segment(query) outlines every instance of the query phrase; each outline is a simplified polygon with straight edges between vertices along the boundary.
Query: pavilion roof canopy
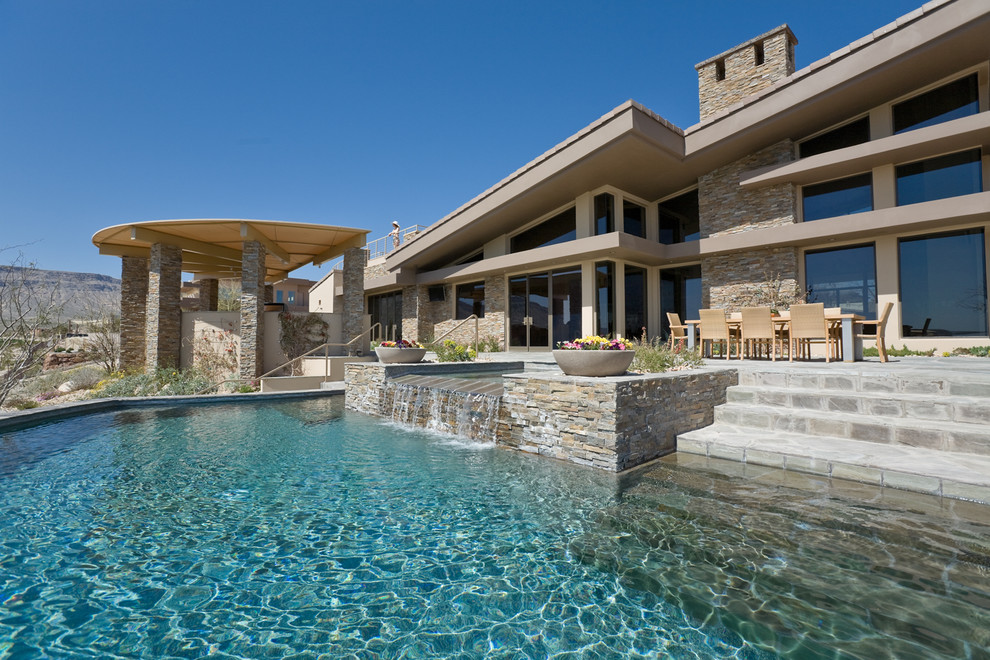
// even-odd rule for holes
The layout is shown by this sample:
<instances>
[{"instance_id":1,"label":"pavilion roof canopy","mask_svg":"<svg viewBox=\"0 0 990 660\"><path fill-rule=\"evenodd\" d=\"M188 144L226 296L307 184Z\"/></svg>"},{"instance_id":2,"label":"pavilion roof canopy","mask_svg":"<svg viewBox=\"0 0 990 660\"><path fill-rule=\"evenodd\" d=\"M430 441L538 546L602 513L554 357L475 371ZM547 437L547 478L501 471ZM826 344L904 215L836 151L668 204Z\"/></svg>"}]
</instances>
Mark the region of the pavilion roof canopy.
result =
<instances>
[{"instance_id":1,"label":"pavilion roof canopy","mask_svg":"<svg viewBox=\"0 0 990 660\"><path fill-rule=\"evenodd\" d=\"M182 271L191 273L198 278L236 278L241 276L243 241L254 240L266 245L266 281L272 282L284 279L292 271L310 263L318 265L338 257L348 248L365 246L368 230L316 224L240 219L183 219L139 222L113 226L99 230L91 239L103 255L148 257L153 243L172 244L182 249Z\"/></svg>"}]
</instances>

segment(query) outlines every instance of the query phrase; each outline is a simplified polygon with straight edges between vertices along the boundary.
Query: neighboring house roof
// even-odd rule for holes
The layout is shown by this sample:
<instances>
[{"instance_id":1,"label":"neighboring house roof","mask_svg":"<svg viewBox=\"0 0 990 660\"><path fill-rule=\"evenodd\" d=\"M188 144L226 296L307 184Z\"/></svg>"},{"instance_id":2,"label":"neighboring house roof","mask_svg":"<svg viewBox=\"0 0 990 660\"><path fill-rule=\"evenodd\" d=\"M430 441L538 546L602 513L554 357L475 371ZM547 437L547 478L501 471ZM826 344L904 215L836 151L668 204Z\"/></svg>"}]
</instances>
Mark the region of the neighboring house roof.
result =
<instances>
[{"instance_id":1,"label":"neighboring house roof","mask_svg":"<svg viewBox=\"0 0 990 660\"><path fill-rule=\"evenodd\" d=\"M308 263L319 264L337 257L350 247L362 247L366 241L367 230L318 224L242 219L185 219L128 223L102 229L93 236L93 242L103 255L148 257L153 243L172 244L182 249L182 271L195 274L199 278L239 278L241 274L242 243L247 240L255 240L266 246L266 281L284 280L290 272Z\"/></svg>"},{"instance_id":2,"label":"neighboring house roof","mask_svg":"<svg viewBox=\"0 0 990 660\"><path fill-rule=\"evenodd\" d=\"M920 80L936 80L987 59L986 43L990 43L990 4L985 0L935 0L732 106L684 130L635 101L628 100L424 230L416 239L399 247L385 259L387 269L401 275L402 269L417 269L472 248L574 200L576 196L608 184L644 199L654 200L693 185L700 176L779 140L801 138L915 90ZM952 48L941 47L951 38Z\"/></svg>"}]
</instances>

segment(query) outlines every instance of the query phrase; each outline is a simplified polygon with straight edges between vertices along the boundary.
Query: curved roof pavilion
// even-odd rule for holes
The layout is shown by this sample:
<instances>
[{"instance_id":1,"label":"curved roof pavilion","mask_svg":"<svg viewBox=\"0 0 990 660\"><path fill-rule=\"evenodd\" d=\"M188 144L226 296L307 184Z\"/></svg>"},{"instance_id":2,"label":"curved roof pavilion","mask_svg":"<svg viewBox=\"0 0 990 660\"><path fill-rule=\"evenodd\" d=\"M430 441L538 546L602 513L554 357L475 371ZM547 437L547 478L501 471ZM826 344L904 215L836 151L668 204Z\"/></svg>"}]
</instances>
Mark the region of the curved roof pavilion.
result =
<instances>
[{"instance_id":1,"label":"curved roof pavilion","mask_svg":"<svg viewBox=\"0 0 990 660\"><path fill-rule=\"evenodd\" d=\"M193 274L198 279L214 278L219 279L240 277L242 272L242 247L244 241L257 241L266 247L265 281L275 282L285 278L290 272L310 263L318 265L342 255L348 248L364 246L368 230L318 224L246 219L175 219L128 223L104 228L94 234L93 241L102 254L124 257L148 257L154 243L173 245L182 250L182 271Z\"/></svg>"}]
</instances>

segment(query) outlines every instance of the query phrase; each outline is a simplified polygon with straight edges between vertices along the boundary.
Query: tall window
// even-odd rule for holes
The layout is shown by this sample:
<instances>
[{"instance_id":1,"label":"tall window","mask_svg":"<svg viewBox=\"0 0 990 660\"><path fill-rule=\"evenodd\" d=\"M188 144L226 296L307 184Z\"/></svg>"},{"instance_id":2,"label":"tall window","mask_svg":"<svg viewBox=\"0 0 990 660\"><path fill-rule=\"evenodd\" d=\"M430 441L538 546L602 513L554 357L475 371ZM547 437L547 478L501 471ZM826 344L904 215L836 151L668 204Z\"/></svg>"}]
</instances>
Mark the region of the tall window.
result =
<instances>
[{"instance_id":1,"label":"tall window","mask_svg":"<svg viewBox=\"0 0 990 660\"><path fill-rule=\"evenodd\" d=\"M904 205L981 192L982 182L981 149L974 149L902 165L896 167L897 205Z\"/></svg>"},{"instance_id":2,"label":"tall window","mask_svg":"<svg viewBox=\"0 0 990 660\"><path fill-rule=\"evenodd\" d=\"M582 336L582 311L581 298L582 276L580 267L569 269L552 271L551 275L552 295L552 306L553 342L551 346L556 347L558 342L571 341Z\"/></svg>"},{"instance_id":3,"label":"tall window","mask_svg":"<svg viewBox=\"0 0 990 660\"><path fill-rule=\"evenodd\" d=\"M876 318L876 282L875 249L873 244L826 250L810 251L805 254L805 282L808 293L808 302L816 303L821 302L827 307L841 307L843 312L860 314L870 318Z\"/></svg>"},{"instance_id":4,"label":"tall window","mask_svg":"<svg viewBox=\"0 0 990 660\"><path fill-rule=\"evenodd\" d=\"M646 269L626 264L624 269L625 301L625 337L630 338L639 338L644 334L647 323L646 318L647 301L646 296Z\"/></svg>"},{"instance_id":5,"label":"tall window","mask_svg":"<svg viewBox=\"0 0 990 660\"><path fill-rule=\"evenodd\" d=\"M275 302L278 303L282 303L283 301L283 291L281 290L276 290L275 293Z\"/></svg>"},{"instance_id":6,"label":"tall window","mask_svg":"<svg viewBox=\"0 0 990 660\"><path fill-rule=\"evenodd\" d=\"M623 231L628 234L639 236L645 238L646 236L645 216L646 209L643 207L630 201L624 200L623 205L623 214L624 220Z\"/></svg>"},{"instance_id":7,"label":"tall window","mask_svg":"<svg viewBox=\"0 0 990 660\"><path fill-rule=\"evenodd\" d=\"M595 263L595 306L597 319L595 331L597 335L604 337L613 337L615 330L615 263L608 261Z\"/></svg>"},{"instance_id":8,"label":"tall window","mask_svg":"<svg viewBox=\"0 0 990 660\"><path fill-rule=\"evenodd\" d=\"M469 318L472 314L483 319L485 312L485 289L483 281L474 283L462 284L457 285L456 290L456 298L455 319L464 319Z\"/></svg>"},{"instance_id":9,"label":"tall window","mask_svg":"<svg viewBox=\"0 0 990 660\"><path fill-rule=\"evenodd\" d=\"M514 253L569 241L576 239L576 210L572 207L549 219L514 236L510 240L510 251Z\"/></svg>"},{"instance_id":10,"label":"tall window","mask_svg":"<svg viewBox=\"0 0 990 660\"><path fill-rule=\"evenodd\" d=\"M917 129L978 113L979 109L977 73L968 76L912 98L893 106L893 126L895 134Z\"/></svg>"},{"instance_id":11,"label":"tall window","mask_svg":"<svg viewBox=\"0 0 990 660\"><path fill-rule=\"evenodd\" d=\"M614 221L614 196L608 193L603 193L595 196L594 201L595 227L595 235L600 235L610 233L615 230Z\"/></svg>"},{"instance_id":12,"label":"tall window","mask_svg":"<svg viewBox=\"0 0 990 660\"><path fill-rule=\"evenodd\" d=\"M659 242L663 244L673 244L700 240L700 219L698 189L689 192L667 200L658 204L659 226Z\"/></svg>"},{"instance_id":13,"label":"tall window","mask_svg":"<svg viewBox=\"0 0 990 660\"><path fill-rule=\"evenodd\" d=\"M667 313L677 313L682 321L698 318L702 303L701 269L700 265L689 266L660 270L661 282L660 299L662 336L668 336L670 331Z\"/></svg>"},{"instance_id":14,"label":"tall window","mask_svg":"<svg viewBox=\"0 0 990 660\"><path fill-rule=\"evenodd\" d=\"M802 187L803 213L804 222L873 210L872 185L872 173L868 173L842 179Z\"/></svg>"},{"instance_id":15,"label":"tall window","mask_svg":"<svg viewBox=\"0 0 990 660\"><path fill-rule=\"evenodd\" d=\"M983 230L967 231L899 239L900 297L904 336L932 335L937 336L988 336L986 271Z\"/></svg>"},{"instance_id":16,"label":"tall window","mask_svg":"<svg viewBox=\"0 0 990 660\"><path fill-rule=\"evenodd\" d=\"M367 301L372 327L377 323L381 323L380 337L390 340L395 340L401 338L402 328L402 294L400 290L391 293L369 296Z\"/></svg>"},{"instance_id":17,"label":"tall window","mask_svg":"<svg viewBox=\"0 0 990 660\"><path fill-rule=\"evenodd\" d=\"M869 117L864 117L799 143L799 156L803 158L867 142L870 138Z\"/></svg>"}]
</instances>

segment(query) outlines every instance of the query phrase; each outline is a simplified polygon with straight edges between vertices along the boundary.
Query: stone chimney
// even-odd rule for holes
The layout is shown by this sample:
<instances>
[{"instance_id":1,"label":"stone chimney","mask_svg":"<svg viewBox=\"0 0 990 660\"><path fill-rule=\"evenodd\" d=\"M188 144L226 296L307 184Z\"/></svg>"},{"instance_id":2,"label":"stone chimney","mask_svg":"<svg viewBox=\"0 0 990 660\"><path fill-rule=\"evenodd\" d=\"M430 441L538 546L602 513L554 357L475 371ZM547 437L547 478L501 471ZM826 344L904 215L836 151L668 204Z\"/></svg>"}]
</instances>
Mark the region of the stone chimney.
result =
<instances>
[{"instance_id":1,"label":"stone chimney","mask_svg":"<svg viewBox=\"0 0 990 660\"><path fill-rule=\"evenodd\" d=\"M696 65L699 78L699 93L700 119L703 120L790 75L795 71L794 48L798 40L785 24Z\"/></svg>"}]
</instances>

